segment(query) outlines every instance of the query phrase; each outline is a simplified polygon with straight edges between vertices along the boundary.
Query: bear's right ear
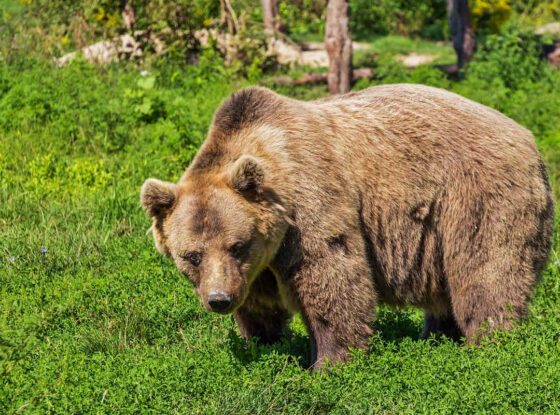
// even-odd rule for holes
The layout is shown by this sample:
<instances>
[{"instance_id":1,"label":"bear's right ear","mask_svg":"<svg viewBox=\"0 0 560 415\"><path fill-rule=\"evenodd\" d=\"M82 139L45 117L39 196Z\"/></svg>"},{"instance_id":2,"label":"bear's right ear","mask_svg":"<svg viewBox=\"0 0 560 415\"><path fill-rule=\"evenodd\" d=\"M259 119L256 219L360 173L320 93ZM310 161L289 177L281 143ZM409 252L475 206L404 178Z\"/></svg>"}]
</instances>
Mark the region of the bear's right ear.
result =
<instances>
[{"instance_id":1,"label":"bear's right ear","mask_svg":"<svg viewBox=\"0 0 560 415\"><path fill-rule=\"evenodd\" d=\"M175 183L165 182L152 178L148 178L144 183L141 190L141 204L150 217L160 217L166 214L173 206L176 200L178 192L178 187Z\"/></svg>"}]
</instances>

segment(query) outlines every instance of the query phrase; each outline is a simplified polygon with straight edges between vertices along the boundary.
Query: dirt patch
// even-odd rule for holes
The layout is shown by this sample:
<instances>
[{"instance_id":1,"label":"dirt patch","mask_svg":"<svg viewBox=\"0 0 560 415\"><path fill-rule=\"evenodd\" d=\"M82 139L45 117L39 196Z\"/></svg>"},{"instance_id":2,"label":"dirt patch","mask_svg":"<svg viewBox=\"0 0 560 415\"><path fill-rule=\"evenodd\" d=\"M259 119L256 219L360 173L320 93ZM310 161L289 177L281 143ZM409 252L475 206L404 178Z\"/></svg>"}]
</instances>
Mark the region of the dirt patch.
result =
<instances>
[{"instance_id":1,"label":"dirt patch","mask_svg":"<svg viewBox=\"0 0 560 415\"><path fill-rule=\"evenodd\" d=\"M440 55L426 54L421 54L411 53L407 55L400 55L395 58L398 61L402 62L406 66L412 68L419 66L419 65L428 64L432 62L437 59Z\"/></svg>"}]
</instances>

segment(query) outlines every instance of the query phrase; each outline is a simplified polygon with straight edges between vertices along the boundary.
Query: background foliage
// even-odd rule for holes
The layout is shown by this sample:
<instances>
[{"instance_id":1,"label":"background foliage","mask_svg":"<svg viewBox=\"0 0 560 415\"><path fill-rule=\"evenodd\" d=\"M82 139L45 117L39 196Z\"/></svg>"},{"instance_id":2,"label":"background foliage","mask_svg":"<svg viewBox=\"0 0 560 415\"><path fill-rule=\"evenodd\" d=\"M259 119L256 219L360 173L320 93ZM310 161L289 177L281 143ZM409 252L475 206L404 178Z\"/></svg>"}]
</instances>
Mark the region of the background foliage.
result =
<instances>
[{"instance_id":1,"label":"background foliage","mask_svg":"<svg viewBox=\"0 0 560 415\"><path fill-rule=\"evenodd\" d=\"M76 48L81 48L100 38L109 38L124 31L121 10L126 2L122 0L78 0L70 2L63 0L4 0L0 5L1 37L13 39L12 46L20 47L53 56L58 56ZM350 26L355 39L368 39L374 36L387 35L419 36L433 40L447 40L449 36L445 0L385 0L377 3L366 0L350 0L351 11ZM219 0L177 0L173 1L155 0L128 0L135 12L136 20L135 30L147 30L160 33L176 55L186 58L186 52L198 49L192 35L194 30L216 26L220 19ZM473 24L479 35L499 32L506 21L512 19L519 25L526 27L560 19L560 0L531 1L509 0L469 0ZM288 34L297 39L320 39L323 35L327 0L279 0L280 16ZM261 5L259 0L231 0L232 8L236 10L240 21L252 28L256 24L258 30L246 29L248 37L262 31Z\"/></svg>"}]
</instances>

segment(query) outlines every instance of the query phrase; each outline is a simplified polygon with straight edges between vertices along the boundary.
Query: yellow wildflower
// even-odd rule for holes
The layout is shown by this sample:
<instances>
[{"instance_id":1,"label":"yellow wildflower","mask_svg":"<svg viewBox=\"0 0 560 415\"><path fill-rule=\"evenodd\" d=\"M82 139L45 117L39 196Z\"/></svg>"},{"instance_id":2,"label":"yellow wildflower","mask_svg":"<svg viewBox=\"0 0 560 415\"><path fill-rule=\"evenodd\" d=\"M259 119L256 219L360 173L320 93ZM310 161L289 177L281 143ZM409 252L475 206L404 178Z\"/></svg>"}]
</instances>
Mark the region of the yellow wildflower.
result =
<instances>
[{"instance_id":1,"label":"yellow wildflower","mask_svg":"<svg viewBox=\"0 0 560 415\"><path fill-rule=\"evenodd\" d=\"M505 21L509 18L511 9L510 0L469 0L473 27L476 31L480 23L482 23L493 32L499 32L500 28Z\"/></svg>"},{"instance_id":2,"label":"yellow wildflower","mask_svg":"<svg viewBox=\"0 0 560 415\"><path fill-rule=\"evenodd\" d=\"M116 27L118 22L117 12L112 15L110 14L106 14L106 19L105 26L110 27Z\"/></svg>"},{"instance_id":3,"label":"yellow wildflower","mask_svg":"<svg viewBox=\"0 0 560 415\"><path fill-rule=\"evenodd\" d=\"M105 12L103 8L104 7L99 7L93 17L96 22L99 22L103 20L105 16Z\"/></svg>"}]
</instances>

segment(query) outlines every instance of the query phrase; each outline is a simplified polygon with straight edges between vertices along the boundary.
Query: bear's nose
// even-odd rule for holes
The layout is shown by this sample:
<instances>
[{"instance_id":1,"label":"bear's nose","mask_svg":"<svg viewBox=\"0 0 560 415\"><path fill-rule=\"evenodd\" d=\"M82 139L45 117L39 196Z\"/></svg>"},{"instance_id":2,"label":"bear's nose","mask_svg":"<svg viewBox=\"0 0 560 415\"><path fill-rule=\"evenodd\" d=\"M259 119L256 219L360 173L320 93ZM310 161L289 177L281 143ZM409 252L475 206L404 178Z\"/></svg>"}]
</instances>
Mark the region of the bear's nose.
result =
<instances>
[{"instance_id":1,"label":"bear's nose","mask_svg":"<svg viewBox=\"0 0 560 415\"><path fill-rule=\"evenodd\" d=\"M222 313L227 312L230 308L232 304L232 296L220 291L214 291L209 294L208 299L208 303L211 307L212 311Z\"/></svg>"}]
</instances>

